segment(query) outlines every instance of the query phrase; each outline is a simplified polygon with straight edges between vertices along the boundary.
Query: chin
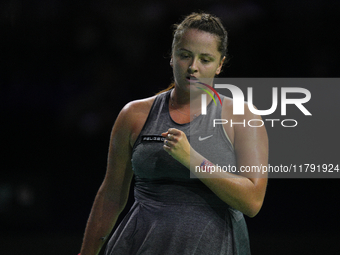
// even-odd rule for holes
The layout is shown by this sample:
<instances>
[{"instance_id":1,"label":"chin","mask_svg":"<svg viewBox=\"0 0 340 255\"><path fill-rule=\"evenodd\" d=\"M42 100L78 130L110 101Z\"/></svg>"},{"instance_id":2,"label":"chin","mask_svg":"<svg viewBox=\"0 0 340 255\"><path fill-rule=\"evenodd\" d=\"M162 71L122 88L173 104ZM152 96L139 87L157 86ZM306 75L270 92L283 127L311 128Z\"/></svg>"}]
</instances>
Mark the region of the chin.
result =
<instances>
[{"instance_id":1,"label":"chin","mask_svg":"<svg viewBox=\"0 0 340 255\"><path fill-rule=\"evenodd\" d=\"M189 85L190 87L190 92L191 96L195 96L195 95L199 96L205 92L203 91L202 90L197 87L199 86L192 84L194 85Z\"/></svg>"}]
</instances>

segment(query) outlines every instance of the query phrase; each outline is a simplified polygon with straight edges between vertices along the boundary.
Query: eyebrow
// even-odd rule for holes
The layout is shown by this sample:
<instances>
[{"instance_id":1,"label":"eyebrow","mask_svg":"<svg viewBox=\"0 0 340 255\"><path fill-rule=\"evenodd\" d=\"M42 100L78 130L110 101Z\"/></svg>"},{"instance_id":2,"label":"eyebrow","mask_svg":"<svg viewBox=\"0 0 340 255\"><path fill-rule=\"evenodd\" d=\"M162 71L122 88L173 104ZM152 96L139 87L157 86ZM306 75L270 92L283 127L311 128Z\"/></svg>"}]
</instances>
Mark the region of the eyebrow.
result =
<instances>
[{"instance_id":1,"label":"eyebrow","mask_svg":"<svg viewBox=\"0 0 340 255\"><path fill-rule=\"evenodd\" d=\"M201 53L200 55L206 56L209 57L215 58L217 57L209 53ZM184 48L181 48L176 51L183 51L190 52L190 53L192 52Z\"/></svg>"}]
</instances>

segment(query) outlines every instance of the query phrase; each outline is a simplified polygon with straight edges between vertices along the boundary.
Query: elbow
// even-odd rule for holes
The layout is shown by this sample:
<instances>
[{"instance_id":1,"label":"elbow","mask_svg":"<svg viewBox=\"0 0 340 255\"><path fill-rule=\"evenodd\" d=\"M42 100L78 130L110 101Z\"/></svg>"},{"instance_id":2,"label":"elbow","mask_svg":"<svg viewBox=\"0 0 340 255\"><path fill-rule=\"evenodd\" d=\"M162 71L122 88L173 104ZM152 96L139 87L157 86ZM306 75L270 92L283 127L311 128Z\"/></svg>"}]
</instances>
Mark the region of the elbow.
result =
<instances>
[{"instance_id":1,"label":"elbow","mask_svg":"<svg viewBox=\"0 0 340 255\"><path fill-rule=\"evenodd\" d=\"M254 210L250 211L250 209L248 212L244 213L246 215L251 218L255 217L258 213L260 211L258 210Z\"/></svg>"},{"instance_id":2,"label":"elbow","mask_svg":"<svg viewBox=\"0 0 340 255\"><path fill-rule=\"evenodd\" d=\"M246 210L245 210L244 214L251 218L255 217L259 212L261 209L263 205L265 194L265 189L263 190L260 191L262 192L253 192L252 195L246 197L248 198L244 201L246 206L245 207Z\"/></svg>"},{"instance_id":3,"label":"elbow","mask_svg":"<svg viewBox=\"0 0 340 255\"><path fill-rule=\"evenodd\" d=\"M252 218L256 216L259 212L262 206L263 202L264 201L256 201L251 203L250 203L244 211L243 213L249 217Z\"/></svg>"}]
</instances>

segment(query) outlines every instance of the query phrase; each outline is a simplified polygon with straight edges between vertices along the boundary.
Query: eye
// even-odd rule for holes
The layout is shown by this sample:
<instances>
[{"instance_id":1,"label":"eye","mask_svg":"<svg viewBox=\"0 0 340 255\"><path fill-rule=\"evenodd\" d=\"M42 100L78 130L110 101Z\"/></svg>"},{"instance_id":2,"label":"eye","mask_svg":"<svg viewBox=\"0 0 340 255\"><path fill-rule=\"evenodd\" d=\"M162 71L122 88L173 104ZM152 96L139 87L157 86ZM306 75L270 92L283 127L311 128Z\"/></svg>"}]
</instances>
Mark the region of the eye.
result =
<instances>
[{"instance_id":1,"label":"eye","mask_svg":"<svg viewBox=\"0 0 340 255\"><path fill-rule=\"evenodd\" d=\"M186 59L190 57L188 54L182 54L179 56L183 59Z\"/></svg>"},{"instance_id":2,"label":"eye","mask_svg":"<svg viewBox=\"0 0 340 255\"><path fill-rule=\"evenodd\" d=\"M206 64L210 62L210 60L208 59L201 59L202 62Z\"/></svg>"}]
</instances>

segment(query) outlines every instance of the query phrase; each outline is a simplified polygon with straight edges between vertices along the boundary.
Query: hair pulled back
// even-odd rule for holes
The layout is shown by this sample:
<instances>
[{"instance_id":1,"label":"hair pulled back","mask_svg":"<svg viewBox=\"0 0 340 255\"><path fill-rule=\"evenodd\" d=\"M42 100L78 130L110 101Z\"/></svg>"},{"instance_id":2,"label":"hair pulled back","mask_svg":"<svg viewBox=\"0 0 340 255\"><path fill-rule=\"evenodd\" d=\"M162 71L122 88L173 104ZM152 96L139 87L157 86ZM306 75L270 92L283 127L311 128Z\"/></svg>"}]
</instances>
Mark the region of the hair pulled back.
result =
<instances>
[{"instance_id":1,"label":"hair pulled back","mask_svg":"<svg viewBox=\"0 0 340 255\"><path fill-rule=\"evenodd\" d=\"M228 44L228 34L221 21L219 18L211 14L205 13L194 13L186 16L180 24L174 24L173 38L172 45L172 52L176 45L180 40L186 30L191 29L195 29L213 34L215 35L218 41L218 50L221 55L221 61L225 57L223 64L227 63L229 59L228 56L228 52L227 48ZM176 85L173 81L169 86L169 87L157 93L158 94L167 91L171 89Z\"/></svg>"},{"instance_id":2,"label":"hair pulled back","mask_svg":"<svg viewBox=\"0 0 340 255\"><path fill-rule=\"evenodd\" d=\"M228 34L221 22L219 18L211 14L205 13L192 13L184 18L184 20L179 24L175 24L174 27L172 49L173 50L175 46L180 40L182 36L187 29L196 29L210 33L216 36L218 40L218 50L221 54L221 59L224 57L228 58L227 53L228 38Z\"/></svg>"}]
</instances>

